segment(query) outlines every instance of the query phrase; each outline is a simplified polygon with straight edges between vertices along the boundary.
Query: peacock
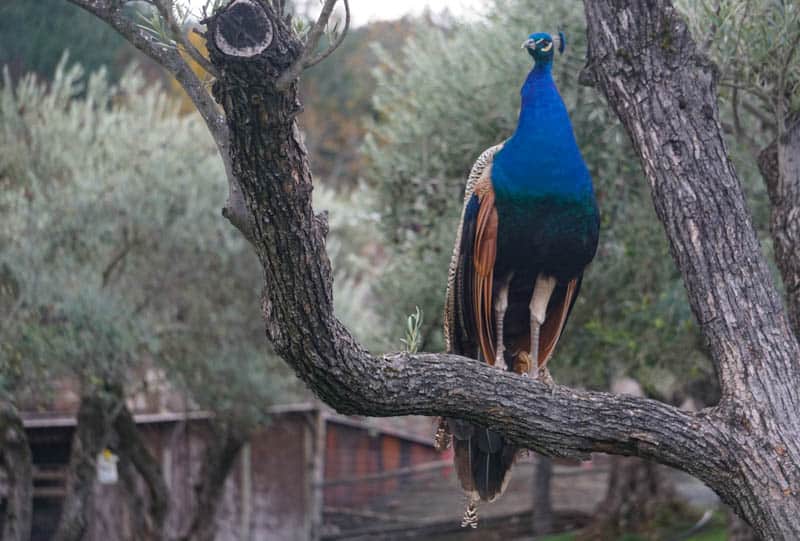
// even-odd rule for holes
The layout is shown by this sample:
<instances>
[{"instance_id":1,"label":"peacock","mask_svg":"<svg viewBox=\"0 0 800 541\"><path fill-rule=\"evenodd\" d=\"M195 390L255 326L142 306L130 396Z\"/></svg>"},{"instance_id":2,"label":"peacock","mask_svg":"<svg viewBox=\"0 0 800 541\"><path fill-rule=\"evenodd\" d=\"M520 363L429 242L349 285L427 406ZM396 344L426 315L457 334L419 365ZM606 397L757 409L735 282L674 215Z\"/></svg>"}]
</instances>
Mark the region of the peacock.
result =
<instances>
[{"instance_id":1,"label":"peacock","mask_svg":"<svg viewBox=\"0 0 800 541\"><path fill-rule=\"evenodd\" d=\"M445 335L448 352L481 360L499 369L512 371L552 385L547 366L579 293L584 271L595 255L599 232L599 215L591 177L576 142L570 118L551 74L555 48L563 53L566 41L563 34L532 33L523 45L535 62L521 89L521 107L516 131L504 142L484 151L473 166L467 181L463 210L450 267L445 310ZM453 443L455 468L468 500L463 526L477 526L477 502L492 501L503 493L518 450L500 434L459 419L442 420L437 437L437 447Z\"/></svg>"}]
</instances>

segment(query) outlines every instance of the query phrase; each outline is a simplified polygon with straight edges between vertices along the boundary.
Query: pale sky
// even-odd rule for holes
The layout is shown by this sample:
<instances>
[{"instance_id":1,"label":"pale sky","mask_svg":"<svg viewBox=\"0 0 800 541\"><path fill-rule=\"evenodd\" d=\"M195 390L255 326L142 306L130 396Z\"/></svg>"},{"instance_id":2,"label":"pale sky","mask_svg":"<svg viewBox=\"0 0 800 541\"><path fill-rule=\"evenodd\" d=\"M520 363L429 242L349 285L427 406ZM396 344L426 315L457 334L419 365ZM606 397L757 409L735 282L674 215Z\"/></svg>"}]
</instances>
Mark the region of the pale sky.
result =
<instances>
[{"instance_id":1,"label":"pale sky","mask_svg":"<svg viewBox=\"0 0 800 541\"><path fill-rule=\"evenodd\" d=\"M421 14L427 6L436 13L447 8L453 13L460 16L469 17L476 14L487 2L478 0L349 0L353 23L357 25L376 20L396 19L408 14ZM196 8L204 4L206 0L187 0Z\"/></svg>"},{"instance_id":2,"label":"pale sky","mask_svg":"<svg viewBox=\"0 0 800 541\"><path fill-rule=\"evenodd\" d=\"M477 12L481 5L485 5L485 1L467 0L396 0L392 1L372 0L350 0L351 13L355 24L361 24L374 20L399 18L406 14L420 14L427 6L437 12L448 8L453 14L468 16Z\"/></svg>"}]
</instances>

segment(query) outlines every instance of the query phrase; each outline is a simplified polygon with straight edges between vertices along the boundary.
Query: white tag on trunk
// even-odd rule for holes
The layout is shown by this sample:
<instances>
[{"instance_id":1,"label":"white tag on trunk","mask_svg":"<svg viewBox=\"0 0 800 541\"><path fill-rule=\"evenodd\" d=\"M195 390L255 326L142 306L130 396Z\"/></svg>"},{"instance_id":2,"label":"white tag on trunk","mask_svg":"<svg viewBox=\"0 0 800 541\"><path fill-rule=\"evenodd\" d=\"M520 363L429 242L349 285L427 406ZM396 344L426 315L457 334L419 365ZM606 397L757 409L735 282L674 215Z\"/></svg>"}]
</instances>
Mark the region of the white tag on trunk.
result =
<instances>
[{"instance_id":1,"label":"white tag on trunk","mask_svg":"<svg viewBox=\"0 0 800 541\"><path fill-rule=\"evenodd\" d=\"M97 478L100 484L114 484L118 482L118 473L117 464L120 458L108 449L104 449L97 457Z\"/></svg>"}]
</instances>

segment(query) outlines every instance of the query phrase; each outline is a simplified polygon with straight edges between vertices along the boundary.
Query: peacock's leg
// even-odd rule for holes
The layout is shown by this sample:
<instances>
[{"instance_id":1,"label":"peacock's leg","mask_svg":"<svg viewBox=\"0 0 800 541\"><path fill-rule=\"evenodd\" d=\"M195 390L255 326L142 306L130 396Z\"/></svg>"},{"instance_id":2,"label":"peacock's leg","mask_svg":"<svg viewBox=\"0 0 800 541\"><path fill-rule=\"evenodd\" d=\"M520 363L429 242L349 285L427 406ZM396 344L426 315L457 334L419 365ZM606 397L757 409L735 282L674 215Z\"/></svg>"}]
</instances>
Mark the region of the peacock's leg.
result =
<instances>
[{"instance_id":1,"label":"peacock's leg","mask_svg":"<svg viewBox=\"0 0 800 541\"><path fill-rule=\"evenodd\" d=\"M540 329L545 320L547 307L557 282L554 277L547 276L540 274L537 278L535 283L533 292L529 306L530 316L530 334L531 338L530 349L530 355L531 361L529 369L531 376L538 379L540 375L539 358L539 347Z\"/></svg>"},{"instance_id":2,"label":"peacock's leg","mask_svg":"<svg viewBox=\"0 0 800 541\"><path fill-rule=\"evenodd\" d=\"M513 273L510 273L506 279L504 279L497 293L494 306L496 325L496 349L494 367L507 371L507 366L504 358L505 346L503 336L504 319L508 305L508 298L509 288Z\"/></svg>"}]
</instances>

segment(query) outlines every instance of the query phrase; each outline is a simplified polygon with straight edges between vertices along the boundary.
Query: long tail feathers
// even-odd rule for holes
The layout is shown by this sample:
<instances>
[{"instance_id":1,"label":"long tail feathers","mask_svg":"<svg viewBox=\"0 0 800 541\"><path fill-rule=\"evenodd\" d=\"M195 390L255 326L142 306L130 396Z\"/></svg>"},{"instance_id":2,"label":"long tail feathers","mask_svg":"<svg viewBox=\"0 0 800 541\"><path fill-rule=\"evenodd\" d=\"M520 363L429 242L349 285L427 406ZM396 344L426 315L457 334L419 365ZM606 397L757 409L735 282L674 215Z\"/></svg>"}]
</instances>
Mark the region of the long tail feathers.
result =
<instances>
[{"instance_id":1,"label":"long tail feathers","mask_svg":"<svg viewBox=\"0 0 800 541\"><path fill-rule=\"evenodd\" d=\"M516 449L507 442L503 436L485 428L476 426L463 421L451 420L450 425L453 432L454 461L456 472L463 488L467 494L484 501L492 501L503 493L510 478L510 469L517 454Z\"/></svg>"}]
</instances>

